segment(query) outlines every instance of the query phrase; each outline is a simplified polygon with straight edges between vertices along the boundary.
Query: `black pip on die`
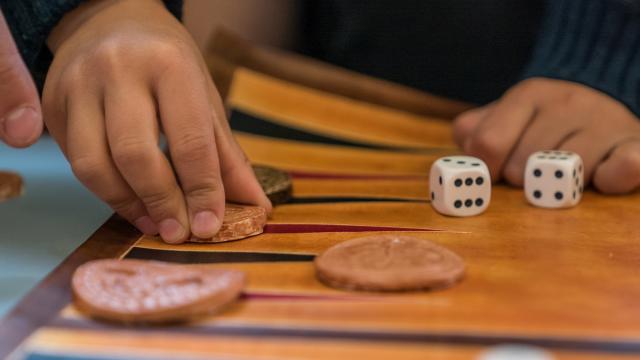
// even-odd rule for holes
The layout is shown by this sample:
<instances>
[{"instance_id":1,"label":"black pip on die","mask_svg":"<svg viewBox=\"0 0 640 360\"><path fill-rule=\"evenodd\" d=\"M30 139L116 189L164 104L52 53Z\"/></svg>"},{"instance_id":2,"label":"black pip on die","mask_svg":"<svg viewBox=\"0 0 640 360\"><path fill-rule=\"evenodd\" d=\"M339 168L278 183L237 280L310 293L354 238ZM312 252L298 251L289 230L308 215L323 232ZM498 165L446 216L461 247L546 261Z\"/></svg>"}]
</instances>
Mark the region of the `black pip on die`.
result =
<instances>
[{"instance_id":1,"label":"black pip on die","mask_svg":"<svg viewBox=\"0 0 640 360\"><path fill-rule=\"evenodd\" d=\"M584 186L583 166L583 162L579 155L572 152L564 151L542 151L534 153L530 156L527 162L524 179L524 189L527 200L532 204L539 207L550 208L563 208L575 206L581 199Z\"/></svg>"},{"instance_id":2,"label":"black pip on die","mask_svg":"<svg viewBox=\"0 0 640 360\"><path fill-rule=\"evenodd\" d=\"M434 209L440 213L453 216L471 216L479 214L486 210L489 204L491 195L491 181L489 171L485 163L478 158L466 156L447 156L434 161L430 171L430 189L431 203Z\"/></svg>"}]
</instances>

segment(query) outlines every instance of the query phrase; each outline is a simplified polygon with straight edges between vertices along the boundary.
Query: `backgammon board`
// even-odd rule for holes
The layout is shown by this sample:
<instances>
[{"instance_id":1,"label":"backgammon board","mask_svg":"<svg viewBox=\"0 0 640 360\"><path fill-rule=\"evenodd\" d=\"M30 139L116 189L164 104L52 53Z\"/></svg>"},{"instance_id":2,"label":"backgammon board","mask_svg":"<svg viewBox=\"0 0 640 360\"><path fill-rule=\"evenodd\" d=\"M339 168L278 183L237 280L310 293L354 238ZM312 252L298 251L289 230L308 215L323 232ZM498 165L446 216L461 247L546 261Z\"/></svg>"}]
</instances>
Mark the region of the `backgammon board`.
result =
<instances>
[{"instance_id":1,"label":"backgammon board","mask_svg":"<svg viewBox=\"0 0 640 360\"><path fill-rule=\"evenodd\" d=\"M252 162L287 170L293 178L293 198L289 203L277 206L263 234L240 241L216 244L168 245L153 237L142 236L115 215L38 286L0 324L0 353L16 359L193 359L202 358L329 359L362 357L368 359L473 359L494 345L520 343L544 348L557 359L640 358L640 229L637 224L640 207L640 194L611 198L587 190L580 206L566 210L545 210L528 205L521 190L501 185L494 187L491 205L485 214L469 218L442 217L429 205L428 170L434 159L459 152L451 141L449 121L328 93L242 67L235 69L226 96L230 122L238 140ZM239 301L223 313L188 324L156 327L124 326L94 321L78 313L70 302L69 280L74 268L90 259L115 258L153 259L202 266L236 269L246 272L249 284ZM458 253L468 265L463 282L446 290L386 294L329 289L314 277L313 257L334 244L359 236L400 232L436 242Z\"/></svg>"}]
</instances>

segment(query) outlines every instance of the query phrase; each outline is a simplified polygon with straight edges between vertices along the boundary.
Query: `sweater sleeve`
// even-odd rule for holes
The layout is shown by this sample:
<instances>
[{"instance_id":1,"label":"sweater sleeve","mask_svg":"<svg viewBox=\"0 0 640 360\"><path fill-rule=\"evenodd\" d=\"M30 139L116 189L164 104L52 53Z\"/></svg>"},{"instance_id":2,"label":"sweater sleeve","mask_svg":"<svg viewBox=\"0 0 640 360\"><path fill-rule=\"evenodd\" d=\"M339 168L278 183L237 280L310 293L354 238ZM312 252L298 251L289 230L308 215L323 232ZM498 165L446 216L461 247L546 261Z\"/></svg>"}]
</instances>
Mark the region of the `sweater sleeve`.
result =
<instances>
[{"instance_id":1,"label":"sweater sleeve","mask_svg":"<svg viewBox=\"0 0 640 360\"><path fill-rule=\"evenodd\" d=\"M583 84L603 92L623 103L637 115L640 115L640 3L634 0L547 0L545 16L531 60L524 72L524 78L535 77L545 77L571 81Z\"/></svg>"},{"instance_id":2,"label":"sweater sleeve","mask_svg":"<svg viewBox=\"0 0 640 360\"><path fill-rule=\"evenodd\" d=\"M0 0L0 7L23 59L30 71L36 83L38 89L42 89L48 68L52 60L52 55L46 45L46 41L50 32L65 14L80 5L84 0ZM182 12L182 0L165 0L165 5L177 18L181 18Z\"/></svg>"}]
</instances>

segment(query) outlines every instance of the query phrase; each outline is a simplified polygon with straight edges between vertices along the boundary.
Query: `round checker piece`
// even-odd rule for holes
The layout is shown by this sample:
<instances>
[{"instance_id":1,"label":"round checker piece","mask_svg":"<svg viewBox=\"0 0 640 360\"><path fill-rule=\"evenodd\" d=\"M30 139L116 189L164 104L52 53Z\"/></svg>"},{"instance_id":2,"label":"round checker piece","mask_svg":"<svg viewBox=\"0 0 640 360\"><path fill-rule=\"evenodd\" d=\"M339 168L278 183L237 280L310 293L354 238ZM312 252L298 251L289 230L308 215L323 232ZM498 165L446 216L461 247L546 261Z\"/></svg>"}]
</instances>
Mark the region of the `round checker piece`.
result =
<instances>
[{"instance_id":1,"label":"round checker piece","mask_svg":"<svg viewBox=\"0 0 640 360\"><path fill-rule=\"evenodd\" d=\"M458 255L443 247L426 240L409 236L393 235L380 235L353 239L333 246L315 259L316 274L319 280L332 287L351 290L380 291L404 291L448 287L463 278L465 266L463 261Z\"/></svg>"},{"instance_id":2,"label":"round checker piece","mask_svg":"<svg viewBox=\"0 0 640 360\"><path fill-rule=\"evenodd\" d=\"M243 239L252 236L262 233L267 220L266 210L263 207L242 205L227 203L225 206L225 213L223 222L219 231L214 237L205 239L193 237L189 240L192 242L207 243L216 243Z\"/></svg>"},{"instance_id":3,"label":"round checker piece","mask_svg":"<svg viewBox=\"0 0 640 360\"><path fill-rule=\"evenodd\" d=\"M72 287L74 303L78 310L94 318L123 323L165 323L185 321L216 312L236 299L243 289L245 281L243 272L232 270L209 269L170 264L156 261L103 259L89 262L79 267L75 272L72 279Z\"/></svg>"},{"instance_id":4,"label":"round checker piece","mask_svg":"<svg viewBox=\"0 0 640 360\"><path fill-rule=\"evenodd\" d=\"M20 196L23 192L23 181L21 176L16 173L12 172L0 171L0 201L8 200L9 199Z\"/></svg>"},{"instance_id":5,"label":"round checker piece","mask_svg":"<svg viewBox=\"0 0 640 360\"><path fill-rule=\"evenodd\" d=\"M260 165L253 165L253 170L260 185L267 196L274 206L288 202L292 196L292 179L288 173L271 167Z\"/></svg>"}]
</instances>

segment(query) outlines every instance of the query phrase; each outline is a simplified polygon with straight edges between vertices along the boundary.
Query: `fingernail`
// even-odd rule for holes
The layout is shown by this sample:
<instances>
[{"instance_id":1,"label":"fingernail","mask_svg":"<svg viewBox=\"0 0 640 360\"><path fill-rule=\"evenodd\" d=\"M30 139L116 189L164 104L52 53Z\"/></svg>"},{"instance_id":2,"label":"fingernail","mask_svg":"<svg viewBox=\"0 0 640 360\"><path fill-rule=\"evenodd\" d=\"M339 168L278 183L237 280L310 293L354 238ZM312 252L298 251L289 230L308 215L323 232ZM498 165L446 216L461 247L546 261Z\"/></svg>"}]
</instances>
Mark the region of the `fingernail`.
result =
<instances>
[{"instance_id":1,"label":"fingernail","mask_svg":"<svg viewBox=\"0 0 640 360\"><path fill-rule=\"evenodd\" d=\"M185 235L185 229L177 220L173 219L166 219L161 221L159 225L159 232L164 241L168 243L177 243L184 239Z\"/></svg>"},{"instance_id":2,"label":"fingernail","mask_svg":"<svg viewBox=\"0 0 640 360\"><path fill-rule=\"evenodd\" d=\"M18 142L25 142L31 140L34 134L34 129L38 128L39 116L37 112L32 107L26 106L22 106L13 110L2 120L2 124L5 134L12 140Z\"/></svg>"},{"instance_id":3,"label":"fingernail","mask_svg":"<svg viewBox=\"0 0 640 360\"><path fill-rule=\"evenodd\" d=\"M158 234L158 229L156 225L151 219L149 216L143 216L134 221L135 226L143 233L147 235L154 235Z\"/></svg>"},{"instance_id":4,"label":"fingernail","mask_svg":"<svg viewBox=\"0 0 640 360\"><path fill-rule=\"evenodd\" d=\"M203 238L210 237L214 236L218 231L221 225L219 218L211 211L203 211L196 213L193 219L192 227L192 231L195 235Z\"/></svg>"}]
</instances>

